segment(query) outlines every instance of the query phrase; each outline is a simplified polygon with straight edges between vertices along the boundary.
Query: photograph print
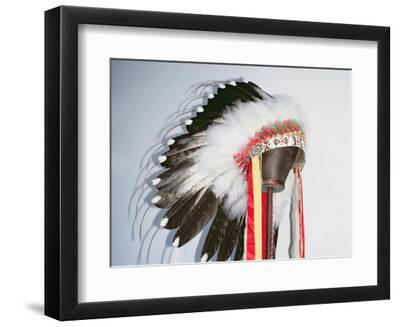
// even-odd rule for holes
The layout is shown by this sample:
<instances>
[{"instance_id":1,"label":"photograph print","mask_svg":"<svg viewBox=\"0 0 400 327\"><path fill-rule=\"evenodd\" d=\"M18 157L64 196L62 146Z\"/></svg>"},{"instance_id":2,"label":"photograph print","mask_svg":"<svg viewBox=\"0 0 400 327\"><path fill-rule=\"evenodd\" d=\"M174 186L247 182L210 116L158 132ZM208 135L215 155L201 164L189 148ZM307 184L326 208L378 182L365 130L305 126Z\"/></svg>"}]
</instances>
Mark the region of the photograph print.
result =
<instances>
[{"instance_id":1,"label":"photograph print","mask_svg":"<svg viewBox=\"0 0 400 327\"><path fill-rule=\"evenodd\" d=\"M217 262L229 262L322 259L351 257L351 78L352 70L347 68L303 67L160 61L112 58L110 62L111 172L111 259L111 267L128 267L140 265L181 264L209 264Z\"/></svg>"}]
</instances>

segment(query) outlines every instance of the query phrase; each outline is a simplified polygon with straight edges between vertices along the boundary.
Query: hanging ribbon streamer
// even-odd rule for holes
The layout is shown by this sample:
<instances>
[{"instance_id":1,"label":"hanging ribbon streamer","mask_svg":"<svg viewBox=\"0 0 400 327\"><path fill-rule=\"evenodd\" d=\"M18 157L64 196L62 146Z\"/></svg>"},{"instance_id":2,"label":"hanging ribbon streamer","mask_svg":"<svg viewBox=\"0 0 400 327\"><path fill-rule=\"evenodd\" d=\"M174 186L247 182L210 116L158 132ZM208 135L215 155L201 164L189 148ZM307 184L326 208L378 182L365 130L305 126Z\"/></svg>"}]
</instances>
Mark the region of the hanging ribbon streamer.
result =
<instances>
[{"instance_id":1,"label":"hanging ribbon streamer","mask_svg":"<svg viewBox=\"0 0 400 327\"><path fill-rule=\"evenodd\" d=\"M259 260L267 258L267 246L268 224L267 220L268 204L268 192L262 192L261 161L261 156L251 157L251 162L247 173L248 187L248 200L244 250L244 259L249 260ZM304 219L303 196L302 178L300 169L296 168L293 170L296 180L296 186L295 195L292 205L292 218L295 225L292 231L292 241L296 244L292 244L291 257L305 258L305 236Z\"/></svg>"},{"instance_id":2,"label":"hanging ribbon streamer","mask_svg":"<svg viewBox=\"0 0 400 327\"><path fill-rule=\"evenodd\" d=\"M261 161L261 156L256 156L251 158L251 163L249 166L247 177L248 181L248 198L247 217L245 235L245 249L244 254L246 260L257 260L266 259L266 240L268 231L267 230L267 213L268 209L267 194L268 193L262 192Z\"/></svg>"},{"instance_id":3,"label":"hanging ribbon streamer","mask_svg":"<svg viewBox=\"0 0 400 327\"><path fill-rule=\"evenodd\" d=\"M294 169L294 170L297 180L298 178L298 184L297 182L298 188L298 200L299 222L299 228L300 232L299 247L299 257L304 259L305 255L305 239L304 222L304 218L303 199L303 195L302 178L300 170L300 169Z\"/></svg>"},{"instance_id":4,"label":"hanging ribbon streamer","mask_svg":"<svg viewBox=\"0 0 400 327\"><path fill-rule=\"evenodd\" d=\"M301 172L299 168L294 168L293 171L295 178L295 187L292 198L291 211L290 217L291 221L291 241L290 245L289 252L291 258L305 258L305 242L304 219L303 198L302 181Z\"/></svg>"}]
</instances>

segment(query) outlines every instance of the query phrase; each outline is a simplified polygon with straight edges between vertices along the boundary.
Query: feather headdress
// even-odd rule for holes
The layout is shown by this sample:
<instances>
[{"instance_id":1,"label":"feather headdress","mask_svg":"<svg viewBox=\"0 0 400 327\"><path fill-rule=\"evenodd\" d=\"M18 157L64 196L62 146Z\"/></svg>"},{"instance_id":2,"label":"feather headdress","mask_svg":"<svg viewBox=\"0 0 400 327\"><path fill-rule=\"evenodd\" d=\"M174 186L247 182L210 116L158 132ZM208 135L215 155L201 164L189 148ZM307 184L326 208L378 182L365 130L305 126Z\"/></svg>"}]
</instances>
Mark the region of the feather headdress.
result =
<instances>
[{"instance_id":1,"label":"feather headdress","mask_svg":"<svg viewBox=\"0 0 400 327\"><path fill-rule=\"evenodd\" d=\"M160 227L176 231L171 243L177 247L182 247L208 226L208 233L202 246L202 261L215 260L224 261L229 259L240 260L247 260L268 258L268 230L277 232L281 216L288 215L291 221L291 242L289 250L290 257L304 257L304 232L301 171L304 165L304 150L305 136L297 106L286 97L269 95L254 83L242 80L236 80L217 84L214 91L205 95L206 103L196 108L184 122L187 132L167 140L168 149L157 158L163 169L152 181L152 186L157 191L151 201L154 206L165 209L165 214L160 223ZM280 193L274 194L274 208L272 208L272 190L269 198L267 189L263 189L262 167L264 154L273 149L289 147L298 149L286 180L286 188ZM272 216L272 224L266 220L268 209Z\"/></svg>"}]
</instances>

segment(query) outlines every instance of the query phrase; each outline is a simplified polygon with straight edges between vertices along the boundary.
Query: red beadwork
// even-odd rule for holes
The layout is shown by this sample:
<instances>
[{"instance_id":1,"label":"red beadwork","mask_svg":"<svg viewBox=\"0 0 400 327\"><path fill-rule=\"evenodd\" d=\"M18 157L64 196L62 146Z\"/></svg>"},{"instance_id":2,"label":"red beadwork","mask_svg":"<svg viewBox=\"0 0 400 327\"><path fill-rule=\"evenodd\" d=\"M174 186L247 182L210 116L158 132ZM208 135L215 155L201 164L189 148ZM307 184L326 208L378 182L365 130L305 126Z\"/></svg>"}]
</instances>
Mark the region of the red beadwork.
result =
<instances>
[{"instance_id":1,"label":"red beadwork","mask_svg":"<svg viewBox=\"0 0 400 327\"><path fill-rule=\"evenodd\" d=\"M233 157L236 163L243 173L246 173L249 167L249 161L248 157L254 146L260 143L264 143L265 147L264 151L271 149L267 145L266 141L272 138L276 135L283 135L289 133L302 133L301 129L297 123L289 119L280 122L276 121L275 123L276 129L271 127L262 127L260 132L255 133L254 137L250 138L249 139L245 147L239 152L234 154ZM277 145L281 142L288 144L289 139L290 138L286 137L281 140L275 139L273 144ZM297 138L294 138L296 146L299 146Z\"/></svg>"},{"instance_id":2,"label":"red beadwork","mask_svg":"<svg viewBox=\"0 0 400 327\"><path fill-rule=\"evenodd\" d=\"M273 135L270 131L270 130L264 127L262 129L263 132L270 136L274 136Z\"/></svg>"}]
</instances>

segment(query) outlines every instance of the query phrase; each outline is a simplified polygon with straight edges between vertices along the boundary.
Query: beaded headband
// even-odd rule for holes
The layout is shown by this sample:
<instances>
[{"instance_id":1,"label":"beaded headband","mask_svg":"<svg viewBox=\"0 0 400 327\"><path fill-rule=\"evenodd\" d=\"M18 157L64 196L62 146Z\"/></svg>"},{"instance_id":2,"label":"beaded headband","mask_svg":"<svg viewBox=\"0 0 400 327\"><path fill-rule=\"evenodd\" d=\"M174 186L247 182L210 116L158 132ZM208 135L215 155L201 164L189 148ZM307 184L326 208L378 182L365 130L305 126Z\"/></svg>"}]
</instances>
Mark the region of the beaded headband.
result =
<instances>
[{"instance_id":1,"label":"beaded headband","mask_svg":"<svg viewBox=\"0 0 400 327\"><path fill-rule=\"evenodd\" d=\"M293 168L298 168L302 169L304 165L305 135L300 126L293 120L288 119L282 122L276 121L273 125L262 127L260 131L256 133L253 137L249 139L247 145L239 152L233 156L239 168L241 169L242 173L246 173L247 171L252 157L260 156L263 153L276 148L285 147L297 147L303 150L298 155L295 161Z\"/></svg>"}]
</instances>

